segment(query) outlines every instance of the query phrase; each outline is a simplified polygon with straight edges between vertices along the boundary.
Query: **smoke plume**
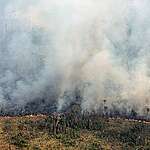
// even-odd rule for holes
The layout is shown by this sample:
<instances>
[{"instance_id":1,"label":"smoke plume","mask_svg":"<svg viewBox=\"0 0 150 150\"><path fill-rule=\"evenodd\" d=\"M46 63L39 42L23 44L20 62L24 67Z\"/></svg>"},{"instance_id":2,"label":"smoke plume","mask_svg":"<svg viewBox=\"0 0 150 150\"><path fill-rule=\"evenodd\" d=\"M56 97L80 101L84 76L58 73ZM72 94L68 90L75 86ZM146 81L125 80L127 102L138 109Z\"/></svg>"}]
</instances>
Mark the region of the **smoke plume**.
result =
<instances>
[{"instance_id":1,"label":"smoke plume","mask_svg":"<svg viewBox=\"0 0 150 150\"><path fill-rule=\"evenodd\" d=\"M98 110L102 105L104 99L106 99L109 110L116 109L121 111L125 108L129 111L134 108L141 114L145 106L149 106L150 88L150 36L150 1L148 0L96 0L15 0L0 0L0 32L1 36L0 41L0 103L1 109L13 110L24 107L28 104L38 104L38 109L42 112L42 107L47 105L47 111L52 105L56 105L58 111L76 100L74 94L77 88L80 92L81 100L81 106L83 110Z\"/></svg>"}]
</instances>

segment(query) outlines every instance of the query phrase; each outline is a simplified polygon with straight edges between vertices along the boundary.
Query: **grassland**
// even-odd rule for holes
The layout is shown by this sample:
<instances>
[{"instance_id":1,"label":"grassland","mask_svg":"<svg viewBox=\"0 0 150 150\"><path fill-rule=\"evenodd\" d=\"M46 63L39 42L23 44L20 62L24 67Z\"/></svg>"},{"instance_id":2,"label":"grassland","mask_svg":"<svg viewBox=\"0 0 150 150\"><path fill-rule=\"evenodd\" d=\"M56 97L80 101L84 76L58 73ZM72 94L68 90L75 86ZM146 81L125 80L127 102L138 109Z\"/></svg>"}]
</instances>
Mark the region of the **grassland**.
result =
<instances>
[{"instance_id":1,"label":"grassland","mask_svg":"<svg viewBox=\"0 0 150 150\"><path fill-rule=\"evenodd\" d=\"M24 150L137 150L150 150L150 123L146 122L131 121L123 119L108 119L100 117L96 118L95 122L91 122L91 128L84 128L78 125L73 127L65 126L65 130L62 130L54 134L51 127L52 123L50 117L42 115L35 116L13 117L0 117L0 150L13 150L17 149Z\"/></svg>"}]
</instances>

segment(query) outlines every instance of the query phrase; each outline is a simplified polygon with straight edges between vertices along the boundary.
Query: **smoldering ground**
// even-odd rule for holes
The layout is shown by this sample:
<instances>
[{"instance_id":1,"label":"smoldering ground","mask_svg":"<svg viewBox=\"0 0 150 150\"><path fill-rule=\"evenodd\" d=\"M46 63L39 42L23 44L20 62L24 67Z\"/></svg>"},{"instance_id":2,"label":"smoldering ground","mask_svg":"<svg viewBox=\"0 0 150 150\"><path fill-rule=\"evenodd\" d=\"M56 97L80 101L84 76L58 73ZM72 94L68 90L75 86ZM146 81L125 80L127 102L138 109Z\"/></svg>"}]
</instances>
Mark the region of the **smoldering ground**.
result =
<instances>
[{"instance_id":1,"label":"smoldering ground","mask_svg":"<svg viewBox=\"0 0 150 150\"><path fill-rule=\"evenodd\" d=\"M150 14L149 10L150 2L147 0L114 0L116 1L108 0L61 0L63 1L55 0L25 0L0 0L0 32L1 36L0 41L0 104L3 111L19 112L22 107L31 113L35 108L38 112L47 111L51 111L53 107L59 111L70 104L71 102L76 101L75 94L77 88L80 92L80 102L83 110L96 110L101 107L104 99L106 99L108 107L110 111L114 109L121 111L125 109L129 111L134 107L139 114L143 113L144 106L148 107L149 103L150 89L149 85L150 79L150 65L149 61L150 55L150 28L149 30L150 22L149 18Z\"/></svg>"}]
</instances>

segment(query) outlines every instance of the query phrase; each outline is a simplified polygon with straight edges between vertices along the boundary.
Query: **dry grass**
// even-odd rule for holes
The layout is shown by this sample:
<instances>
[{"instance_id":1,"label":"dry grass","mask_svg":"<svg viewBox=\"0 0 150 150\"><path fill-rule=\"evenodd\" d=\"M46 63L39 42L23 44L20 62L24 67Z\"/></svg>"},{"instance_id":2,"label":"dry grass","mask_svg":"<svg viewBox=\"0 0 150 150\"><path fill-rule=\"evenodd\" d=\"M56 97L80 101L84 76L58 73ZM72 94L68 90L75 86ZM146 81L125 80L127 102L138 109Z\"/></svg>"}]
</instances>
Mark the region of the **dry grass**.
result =
<instances>
[{"instance_id":1,"label":"dry grass","mask_svg":"<svg viewBox=\"0 0 150 150\"><path fill-rule=\"evenodd\" d=\"M108 138L104 137L99 137L98 134L103 135L103 132L107 133L107 131L112 133L109 135L114 134L114 137L115 133L122 132L129 129L133 126L138 125L136 124L140 125L141 123L135 121L131 121L119 119L113 119L107 120L107 129L100 131L91 131L85 130L75 131L75 137L72 136L68 133L72 132L72 129L68 129L68 132L55 135L56 136L49 134L48 129L40 129L36 128L36 122L40 120L44 120L48 117L43 115L37 115L39 116L35 116L13 117L0 117L0 150L13 150L17 149L28 150L97 150L123 150L125 146L125 143L122 143L119 139L115 138L112 140ZM143 149L148 149L149 144L150 146L150 141L146 141L148 146ZM149 129L145 132L149 132L149 133L140 133L146 135L150 134L149 128L146 129ZM150 127L150 123L142 123L145 125L149 127ZM132 146L129 146L125 149L130 149L134 148ZM19 144L16 142L20 142ZM139 146L141 149L143 148ZM34 125L33 127L31 126Z\"/></svg>"}]
</instances>

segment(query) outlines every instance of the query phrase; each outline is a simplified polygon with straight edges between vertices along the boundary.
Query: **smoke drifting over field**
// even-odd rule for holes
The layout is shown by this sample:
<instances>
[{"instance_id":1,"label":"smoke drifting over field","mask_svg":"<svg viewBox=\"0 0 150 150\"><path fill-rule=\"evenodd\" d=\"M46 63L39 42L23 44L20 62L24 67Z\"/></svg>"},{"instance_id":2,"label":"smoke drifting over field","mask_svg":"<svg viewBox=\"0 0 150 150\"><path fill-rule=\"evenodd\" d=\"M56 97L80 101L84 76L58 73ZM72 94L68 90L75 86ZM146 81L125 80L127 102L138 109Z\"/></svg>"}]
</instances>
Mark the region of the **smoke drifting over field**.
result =
<instances>
[{"instance_id":1,"label":"smoke drifting over field","mask_svg":"<svg viewBox=\"0 0 150 150\"><path fill-rule=\"evenodd\" d=\"M1 36L0 41L0 104L2 109L11 109L15 107L19 109L34 101L33 106L37 101L39 109L46 104L56 104L58 111L67 105L77 99L73 96L75 90L79 89L81 98L81 105L83 110L94 110L98 109L106 98L110 110L115 108L121 110L125 108L129 109L134 108L140 113L145 106L149 104L150 90L150 18L150 0L144 0L81 0L12 0L0 0L0 32Z\"/></svg>"}]
</instances>

